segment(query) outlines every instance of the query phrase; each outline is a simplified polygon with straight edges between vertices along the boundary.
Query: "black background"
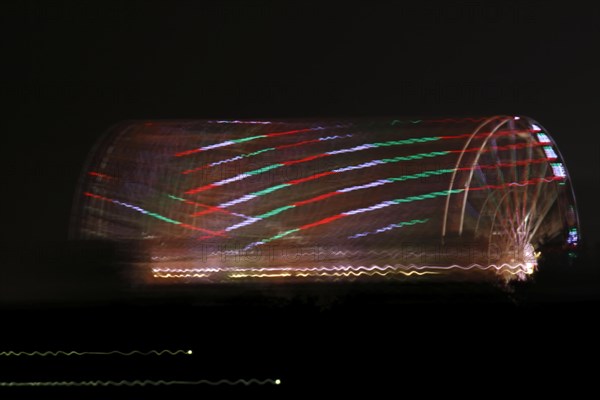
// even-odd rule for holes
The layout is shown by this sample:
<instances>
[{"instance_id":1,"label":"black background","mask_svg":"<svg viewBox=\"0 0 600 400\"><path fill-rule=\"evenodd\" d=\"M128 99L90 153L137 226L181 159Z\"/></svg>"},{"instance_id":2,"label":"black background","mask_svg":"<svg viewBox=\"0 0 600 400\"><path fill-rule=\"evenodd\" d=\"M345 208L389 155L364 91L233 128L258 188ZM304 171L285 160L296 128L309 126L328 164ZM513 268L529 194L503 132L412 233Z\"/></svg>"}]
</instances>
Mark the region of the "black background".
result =
<instances>
[{"instance_id":1,"label":"black background","mask_svg":"<svg viewBox=\"0 0 600 400\"><path fill-rule=\"evenodd\" d=\"M588 322L598 314L597 281L589 282L589 270L595 266L600 241L595 189L600 182L600 141L595 121L600 105L600 60L596 55L600 38L599 9L564 3L553 8L544 2L400 2L386 1L340 2L210 1L46 2L2 2L2 203L2 234L6 269L20 268L18 252L66 240L71 203L84 160L95 141L110 125L125 119L337 117L370 116L448 116L502 114L528 115L540 121L558 142L573 180L580 210L585 248L582 278L568 277L570 293L545 291L552 305L527 302L528 292L495 305L470 299L458 306L445 297L400 304L379 298L357 308L355 302L324 308L305 300L303 306L253 309L231 307L223 317L211 309L186 306L184 314L219 325L219 329L177 326L213 338L237 337L234 330L256 327L280 346L277 350L247 350L245 364L235 361L224 339L215 341L210 360L231 359L216 370L246 376L277 373L277 368L257 368L257 364L279 365L297 387L328 383L336 390L363 382L374 390L382 383L431 389L429 380L447 382L435 389L467 393L474 376L492 387L505 387L520 378L538 389L589 384L578 357L597 353L597 330ZM23 316L38 321L42 330L54 325L48 338L93 335L103 330L136 332L123 342L113 333L112 346L134 346L131 337L143 336L142 329L157 329L148 319L166 323L155 315L157 305L134 308L97 308L90 312L102 314L95 323L67 322L88 309L43 311L5 308L14 325ZM168 335L163 327L159 335L175 346L188 346L194 335ZM129 312L139 312L145 323L123 325ZM594 300L575 298L581 280ZM28 330L20 325L3 333L13 339ZM313 338L295 350L289 344L300 337ZM41 347L60 347L56 340L38 341ZM380 379L382 371L392 372L393 380ZM35 349L31 342L19 342L22 348ZM530 377L541 370L547 379ZM173 314L172 307L159 310ZM468 368L456 367L466 360ZM76 343L91 345L87 339Z\"/></svg>"}]
</instances>

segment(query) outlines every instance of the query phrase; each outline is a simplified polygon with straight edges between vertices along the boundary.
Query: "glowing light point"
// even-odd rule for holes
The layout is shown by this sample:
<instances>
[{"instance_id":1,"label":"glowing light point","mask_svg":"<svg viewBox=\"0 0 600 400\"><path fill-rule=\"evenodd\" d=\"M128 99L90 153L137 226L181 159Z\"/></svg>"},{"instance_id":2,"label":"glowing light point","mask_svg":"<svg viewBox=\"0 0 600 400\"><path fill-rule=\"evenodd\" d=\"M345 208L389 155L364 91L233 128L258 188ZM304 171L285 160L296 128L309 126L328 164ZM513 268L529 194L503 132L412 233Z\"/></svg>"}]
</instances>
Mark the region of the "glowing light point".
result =
<instances>
[{"instance_id":1,"label":"glowing light point","mask_svg":"<svg viewBox=\"0 0 600 400\"><path fill-rule=\"evenodd\" d=\"M579 235L577 229L578 228L571 228L569 231L567 241L567 243L573 245L577 245L577 244L579 240Z\"/></svg>"},{"instance_id":2,"label":"glowing light point","mask_svg":"<svg viewBox=\"0 0 600 400\"><path fill-rule=\"evenodd\" d=\"M280 385L281 384L281 380L280 379L276 379L275 382L276 385Z\"/></svg>"},{"instance_id":3,"label":"glowing light point","mask_svg":"<svg viewBox=\"0 0 600 400\"><path fill-rule=\"evenodd\" d=\"M557 159L558 157L556 153L552 147L550 146L544 146L543 149L548 159Z\"/></svg>"},{"instance_id":4,"label":"glowing light point","mask_svg":"<svg viewBox=\"0 0 600 400\"><path fill-rule=\"evenodd\" d=\"M192 355L193 354L192 350L188 350L187 353L188 355Z\"/></svg>"},{"instance_id":5,"label":"glowing light point","mask_svg":"<svg viewBox=\"0 0 600 400\"><path fill-rule=\"evenodd\" d=\"M534 273L537 266L536 252L534 248L531 244L527 244L524 249L524 255L525 261L524 274L530 275Z\"/></svg>"},{"instance_id":6,"label":"glowing light point","mask_svg":"<svg viewBox=\"0 0 600 400\"><path fill-rule=\"evenodd\" d=\"M551 141L549 137L544 133L540 132L536 134L537 138L540 143L551 143Z\"/></svg>"},{"instance_id":7,"label":"glowing light point","mask_svg":"<svg viewBox=\"0 0 600 400\"><path fill-rule=\"evenodd\" d=\"M564 179L567 175L566 176L566 171L563 164L561 163L551 163L552 170L554 175L558 177L563 177Z\"/></svg>"}]
</instances>

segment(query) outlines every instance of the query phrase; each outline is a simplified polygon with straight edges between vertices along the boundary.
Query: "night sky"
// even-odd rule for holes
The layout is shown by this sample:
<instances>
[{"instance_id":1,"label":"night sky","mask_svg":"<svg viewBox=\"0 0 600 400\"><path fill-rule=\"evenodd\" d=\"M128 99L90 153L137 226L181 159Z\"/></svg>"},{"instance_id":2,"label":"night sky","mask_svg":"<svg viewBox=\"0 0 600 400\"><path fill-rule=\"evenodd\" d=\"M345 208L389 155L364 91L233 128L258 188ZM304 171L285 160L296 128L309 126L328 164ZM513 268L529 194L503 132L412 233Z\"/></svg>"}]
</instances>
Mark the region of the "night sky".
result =
<instances>
[{"instance_id":1,"label":"night sky","mask_svg":"<svg viewBox=\"0 0 600 400\"><path fill-rule=\"evenodd\" d=\"M343 3L239 1L191 2L55 2L17 1L2 4L3 75L5 152L2 158L5 180L3 237L39 240L64 238L75 185L85 157L98 137L111 125L125 119L196 118L245 118L391 116L436 116L510 114L528 115L541 122L557 140L574 182L582 215L583 233L591 247L597 246L600 220L592 191L600 182L600 140L594 122L599 105L600 62L594 53L600 38L597 9L551 8L543 2L482 5L478 2L454 2L450 4L374 1Z\"/></svg>"},{"instance_id":2,"label":"night sky","mask_svg":"<svg viewBox=\"0 0 600 400\"><path fill-rule=\"evenodd\" d=\"M594 192L600 181L600 139L596 119L600 109L600 59L597 55L600 41L599 8L578 8L567 3L553 7L544 2L429 2L359 1L327 3L320 1L175 1L79 2L21 0L0 3L2 90L2 235L3 255L12 255L4 266L19 267L19 251L66 240L71 206L84 161L97 139L112 125L126 119L224 119L439 116L492 115L496 114L525 115L540 121L556 141L574 181L586 250L597 255L600 244L600 217ZM548 332L558 332L554 323L560 323L566 340L576 341L579 354L598 350L586 320L577 320L568 305L515 315L512 309L494 314L477 307L462 312L454 324L455 309L448 305L427 315L446 321L430 330L418 310L412 310L404 332L416 332L435 342L449 326L464 326L453 332L455 342L469 349L466 359L481 367L482 380L490 377L482 372L498 365L489 358L479 360L478 350L499 334L515 339L514 332ZM384 336L397 327L391 318L382 323L364 307L359 322L351 309L332 319L322 313L311 326L312 313L300 312L304 327L287 331L290 338L300 331L310 337L324 325L337 334L375 322L376 330L366 334ZM572 368L570 343L562 342L556 353L538 344L529 354L545 372L555 371L542 357L552 353ZM444 352L428 353L447 372L456 367L450 360L466 356L458 346ZM275 330L275 320L295 324L295 318L280 310L267 324L265 315L250 314ZM415 351L411 360L427 370L432 364ZM297 357L318 357L307 345L306 350L295 349ZM141 329L154 329L148 318L136 317ZM379 364L385 360L365 351L363 358ZM597 311L597 301L583 308L587 316ZM337 347L334 354L352 359L352 355ZM220 333L230 334L221 320ZM564 327L581 329L583 336ZM332 365L344 367L340 357ZM484 314L483 326L474 324ZM474 328L479 334L467 340ZM129 321L125 311L119 321ZM399 312L389 305L385 312ZM407 357L398 350L393 357ZM143 315L154 319L153 310ZM370 370L373 364L359 364ZM497 321L513 321L506 326Z\"/></svg>"}]
</instances>

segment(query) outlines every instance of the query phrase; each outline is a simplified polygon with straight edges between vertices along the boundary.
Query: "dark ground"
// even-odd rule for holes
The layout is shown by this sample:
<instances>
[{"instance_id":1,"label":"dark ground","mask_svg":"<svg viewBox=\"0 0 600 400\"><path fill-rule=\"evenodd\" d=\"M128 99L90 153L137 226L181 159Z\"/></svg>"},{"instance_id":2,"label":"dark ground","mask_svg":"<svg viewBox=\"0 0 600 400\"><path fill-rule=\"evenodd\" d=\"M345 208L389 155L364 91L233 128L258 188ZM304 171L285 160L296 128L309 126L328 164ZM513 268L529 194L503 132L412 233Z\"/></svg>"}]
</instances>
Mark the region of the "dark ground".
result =
<instances>
[{"instance_id":1,"label":"dark ground","mask_svg":"<svg viewBox=\"0 0 600 400\"><path fill-rule=\"evenodd\" d=\"M2 351L87 351L193 349L194 355L162 356L0 357L1 381L63 381L160 379L164 380L281 379L281 386L178 386L150 388L0 388L9 397L58 395L62 398L101 398L118 394L130 398L152 395L181 397L190 395L233 393L282 396L297 393L320 393L325 390L344 396L362 388L381 398L388 389L397 396L434 395L486 396L491 392L512 396L515 392L536 395L561 393L572 396L594 390L596 370L594 364L599 355L597 316L600 303L598 270L581 260L572 265L546 263L533 281L503 285L480 283L428 284L392 283L365 284L359 283L274 286L206 286L176 287L153 291L134 288L105 272L112 261L89 259L84 255L65 263L72 280L55 278L63 286L35 287L35 294L2 305ZM103 269L104 291L93 277L97 268ZM81 267L88 271L73 279L72 272ZM44 270L32 267L30 272Z\"/></svg>"}]
</instances>

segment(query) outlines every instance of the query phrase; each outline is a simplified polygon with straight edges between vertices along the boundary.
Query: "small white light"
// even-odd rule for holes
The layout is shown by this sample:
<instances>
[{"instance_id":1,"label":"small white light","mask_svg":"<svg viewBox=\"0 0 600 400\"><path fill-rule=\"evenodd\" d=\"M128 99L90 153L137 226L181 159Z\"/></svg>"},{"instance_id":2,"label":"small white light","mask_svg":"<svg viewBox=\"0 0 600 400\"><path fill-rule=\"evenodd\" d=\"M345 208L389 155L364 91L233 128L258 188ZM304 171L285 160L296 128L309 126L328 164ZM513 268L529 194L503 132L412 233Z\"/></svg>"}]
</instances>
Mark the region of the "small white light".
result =
<instances>
[{"instance_id":1,"label":"small white light","mask_svg":"<svg viewBox=\"0 0 600 400\"><path fill-rule=\"evenodd\" d=\"M554 159L558 158L558 157L553 148L549 146L544 146L543 149L548 159Z\"/></svg>"},{"instance_id":2,"label":"small white light","mask_svg":"<svg viewBox=\"0 0 600 400\"><path fill-rule=\"evenodd\" d=\"M557 177L566 177L566 171L563 164L561 163L551 163L552 171L553 169L553 174Z\"/></svg>"},{"instance_id":3,"label":"small white light","mask_svg":"<svg viewBox=\"0 0 600 400\"><path fill-rule=\"evenodd\" d=\"M542 143L551 143L551 142L550 138L544 133L540 132L536 134L537 137L539 142Z\"/></svg>"}]
</instances>

